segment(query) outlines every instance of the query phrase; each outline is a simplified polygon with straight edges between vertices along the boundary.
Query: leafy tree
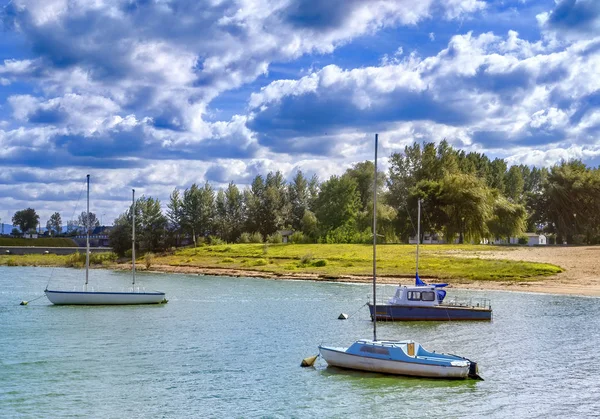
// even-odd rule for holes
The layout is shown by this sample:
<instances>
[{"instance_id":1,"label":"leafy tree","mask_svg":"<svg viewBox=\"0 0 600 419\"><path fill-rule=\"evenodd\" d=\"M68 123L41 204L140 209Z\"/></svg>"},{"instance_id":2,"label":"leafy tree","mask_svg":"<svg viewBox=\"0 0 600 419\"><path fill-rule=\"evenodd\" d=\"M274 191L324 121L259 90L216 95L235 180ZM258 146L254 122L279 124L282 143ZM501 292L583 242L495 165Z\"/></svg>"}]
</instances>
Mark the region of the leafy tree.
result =
<instances>
[{"instance_id":1,"label":"leafy tree","mask_svg":"<svg viewBox=\"0 0 600 419\"><path fill-rule=\"evenodd\" d=\"M288 192L291 208L291 228L297 231L301 230L302 221L305 211L309 209L310 200L309 183L301 171L297 171L293 179L288 188Z\"/></svg>"},{"instance_id":2,"label":"leafy tree","mask_svg":"<svg viewBox=\"0 0 600 419\"><path fill-rule=\"evenodd\" d=\"M230 242L236 241L242 232L246 217L243 195L232 181L228 186L224 193L225 203L225 210L226 234L224 239Z\"/></svg>"},{"instance_id":3,"label":"leafy tree","mask_svg":"<svg viewBox=\"0 0 600 419\"><path fill-rule=\"evenodd\" d=\"M369 211L373 205L373 191L374 169L374 163L371 161L365 161L363 162L357 163L345 172L345 175L348 176L356 181L357 187L360 197L362 211ZM379 172L377 182L378 194L386 181L386 176L384 172Z\"/></svg>"},{"instance_id":4,"label":"leafy tree","mask_svg":"<svg viewBox=\"0 0 600 419\"><path fill-rule=\"evenodd\" d=\"M158 251L165 249L165 241L164 241L167 225L167 218L162 214L161 209L160 201L151 197L142 196L136 200L135 206L136 214L136 238L139 242L140 249L144 251Z\"/></svg>"},{"instance_id":5,"label":"leafy tree","mask_svg":"<svg viewBox=\"0 0 600 419\"><path fill-rule=\"evenodd\" d=\"M447 176L443 179L440 200L443 204L442 209L446 214L448 221L444 229L445 236L450 242L457 234L459 237L459 243L463 243L464 239L478 241L487 236L487 227L486 222L491 214L491 193L482 180L472 175L457 174Z\"/></svg>"},{"instance_id":6,"label":"leafy tree","mask_svg":"<svg viewBox=\"0 0 600 419\"><path fill-rule=\"evenodd\" d=\"M351 225L355 223L358 212L361 206L360 199L360 194L357 188L356 180L348 176L332 176L329 180L323 183L316 203L315 214L319 222L320 227L325 231L333 230L344 225Z\"/></svg>"},{"instance_id":7,"label":"leafy tree","mask_svg":"<svg viewBox=\"0 0 600 419\"><path fill-rule=\"evenodd\" d=\"M564 162L551 168L550 172L544 187L544 193L546 200L544 218L548 221L547 230L557 234L559 241L565 239L569 242L573 242L576 235L581 236L583 241L591 243L600 235L599 227L600 197L600 177L597 170L592 170L578 160L568 162Z\"/></svg>"},{"instance_id":8,"label":"leafy tree","mask_svg":"<svg viewBox=\"0 0 600 419\"><path fill-rule=\"evenodd\" d=\"M166 215L168 222L168 226L167 228L173 240L175 245L179 245L180 241L180 237L183 232L184 219L183 202L179 191L176 187L170 195L167 205L167 210Z\"/></svg>"},{"instance_id":9,"label":"leafy tree","mask_svg":"<svg viewBox=\"0 0 600 419\"><path fill-rule=\"evenodd\" d=\"M196 246L198 237L202 230L202 215L201 192L197 185L193 183L190 188L185 190L183 196L181 207L181 225L184 231L186 231L192 238L195 247Z\"/></svg>"},{"instance_id":10,"label":"leafy tree","mask_svg":"<svg viewBox=\"0 0 600 419\"><path fill-rule=\"evenodd\" d=\"M91 230L96 227L99 227L100 225L99 221L96 216L93 212L89 212L89 214L85 211L83 211L78 217L78 218L77 222L80 227L81 225L84 230Z\"/></svg>"},{"instance_id":11,"label":"leafy tree","mask_svg":"<svg viewBox=\"0 0 600 419\"><path fill-rule=\"evenodd\" d=\"M124 256L128 250L132 249L132 234L131 213L130 209L123 214L121 214L118 218L114 220L113 227L109 233L109 238L112 249L118 256Z\"/></svg>"},{"instance_id":12,"label":"leafy tree","mask_svg":"<svg viewBox=\"0 0 600 419\"><path fill-rule=\"evenodd\" d=\"M512 237L516 237L523 234L526 227L526 212L524 206L510 202L505 197L498 195L494 201L491 218L487 222L489 233L495 238L505 238L508 240Z\"/></svg>"},{"instance_id":13,"label":"leafy tree","mask_svg":"<svg viewBox=\"0 0 600 419\"><path fill-rule=\"evenodd\" d=\"M76 220L68 220L67 223L67 234L69 235L73 235L77 234L78 230L78 225Z\"/></svg>"},{"instance_id":14,"label":"leafy tree","mask_svg":"<svg viewBox=\"0 0 600 419\"><path fill-rule=\"evenodd\" d=\"M39 216L34 209L30 208L26 208L28 209L18 211L13 215L12 220L13 225L16 225L20 228L21 232L25 233L32 229L35 230L39 222Z\"/></svg>"},{"instance_id":15,"label":"leafy tree","mask_svg":"<svg viewBox=\"0 0 600 419\"><path fill-rule=\"evenodd\" d=\"M307 241L315 242L318 236L318 221L314 213L307 209L304 214L302 220L301 226L301 230L303 234L307 239Z\"/></svg>"},{"instance_id":16,"label":"leafy tree","mask_svg":"<svg viewBox=\"0 0 600 419\"><path fill-rule=\"evenodd\" d=\"M524 190L524 186L523 173L522 169L518 166L511 166L507 173L505 177L504 190L505 196L511 200L516 203L522 202Z\"/></svg>"},{"instance_id":17,"label":"leafy tree","mask_svg":"<svg viewBox=\"0 0 600 419\"><path fill-rule=\"evenodd\" d=\"M53 233L56 235L60 235L62 232L62 222L60 214L58 212L54 212L56 213L52 214L46 225L47 230L52 234Z\"/></svg>"}]
</instances>

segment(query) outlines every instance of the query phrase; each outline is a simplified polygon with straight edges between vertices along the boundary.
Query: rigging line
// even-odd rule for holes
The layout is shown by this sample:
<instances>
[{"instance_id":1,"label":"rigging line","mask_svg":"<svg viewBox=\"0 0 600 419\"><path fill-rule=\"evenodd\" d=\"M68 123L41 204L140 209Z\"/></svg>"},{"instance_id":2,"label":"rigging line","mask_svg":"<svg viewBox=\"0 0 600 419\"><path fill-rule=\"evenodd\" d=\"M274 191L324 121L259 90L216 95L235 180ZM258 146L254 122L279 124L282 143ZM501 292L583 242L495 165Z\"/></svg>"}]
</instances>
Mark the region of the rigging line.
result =
<instances>
[{"instance_id":1,"label":"rigging line","mask_svg":"<svg viewBox=\"0 0 600 419\"><path fill-rule=\"evenodd\" d=\"M409 210L407 204L406 200L403 200L402 202L406 211L410 222L413 229L413 233L416 235L417 232L414 224Z\"/></svg>"},{"instance_id":2,"label":"rigging line","mask_svg":"<svg viewBox=\"0 0 600 419\"><path fill-rule=\"evenodd\" d=\"M348 319L349 318L353 316L357 313L364 307L368 305L368 302L364 304L359 307L359 309L352 313L353 314L348 315Z\"/></svg>"}]
</instances>

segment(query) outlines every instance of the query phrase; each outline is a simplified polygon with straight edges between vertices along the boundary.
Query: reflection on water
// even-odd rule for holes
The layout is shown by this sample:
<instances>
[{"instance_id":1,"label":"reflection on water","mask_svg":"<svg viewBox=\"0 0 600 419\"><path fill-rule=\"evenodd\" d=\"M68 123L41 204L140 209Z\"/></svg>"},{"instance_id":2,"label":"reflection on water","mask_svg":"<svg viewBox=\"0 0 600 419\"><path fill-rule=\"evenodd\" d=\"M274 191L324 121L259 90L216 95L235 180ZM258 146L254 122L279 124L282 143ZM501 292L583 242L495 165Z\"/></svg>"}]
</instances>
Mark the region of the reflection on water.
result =
<instances>
[{"instance_id":1,"label":"reflection on water","mask_svg":"<svg viewBox=\"0 0 600 419\"><path fill-rule=\"evenodd\" d=\"M458 297L491 297L494 309L493 322L438 323L434 322L378 323L379 339L414 339L430 350L458 354L477 361L485 381L453 381L389 376L327 367L321 358L315 368L299 368L301 359L316 354L319 343L346 347L358 338L372 338L372 327L365 304L371 285L287 281L183 275L139 274L141 286L166 291L170 303L160 306L100 307L57 307L43 298L24 307L18 302L39 297L49 280L57 288L77 286L84 280L82 270L0 267L0 410L5 417L224 417L315 417L319 416L436 417L511 417L588 416L599 412L600 366L598 362L600 299L515 293L448 290ZM129 284L129 273L94 270L89 275L94 286L118 288ZM356 313L344 322L336 319L341 312ZM392 294L393 286L381 286L381 295Z\"/></svg>"}]
</instances>

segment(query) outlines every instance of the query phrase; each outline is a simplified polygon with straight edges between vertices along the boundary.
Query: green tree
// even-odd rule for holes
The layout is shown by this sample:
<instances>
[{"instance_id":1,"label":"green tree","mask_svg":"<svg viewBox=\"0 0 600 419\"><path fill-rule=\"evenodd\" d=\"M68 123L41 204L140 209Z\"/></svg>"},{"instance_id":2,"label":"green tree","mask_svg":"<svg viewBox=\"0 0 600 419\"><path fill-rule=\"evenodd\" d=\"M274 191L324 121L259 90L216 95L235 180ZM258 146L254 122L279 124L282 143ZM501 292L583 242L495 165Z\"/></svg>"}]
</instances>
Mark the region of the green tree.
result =
<instances>
[{"instance_id":1,"label":"green tree","mask_svg":"<svg viewBox=\"0 0 600 419\"><path fill-rule=\"evenodd\" d=\"M504 192L505 196L514 202L519 203L523 201L524 186L523 171L519 166L513 165L508 171L505 177L504 188Z\"/></svg>"},{"instance_id":2,"label":"green tree","mask_svg":"<svg viewBox=\"0 0 600 419\"><path fill-rule=\"evenodd\" d=\"M136 216L136 240L139 244L140 250L145 251L157 251L164 250L165 246L165 238L168 219L162 214L160 201L151 197L142 196L136 200L135 206Z\"/></svg>"},{"instance_id":3,"label":"green tree","mask_svg":"<svg viewBox=\"0 0 600 419\"><path fill-rule=\"evenodd\" d=\"M448 221L445 227L444 235L449 242L458 235L460 244L466 240L478 241L487 236L487 226L486 221L491 217L491 193L482 180L472 175L457 174L447 176L443 179L440 200L443 204L442 209L446 214Z\"/></svg>"},{"instance_id":4,"label":"green tree","mask_svg":"<svg viewBox=\"0 0 600 419\"><path fill-rule=\"evenodd\" d=\"M51 215L51 216L47 222L46 227L49 232L54 235L60 235L62 232L62 222L60 214L56 212Z\"/></svg>"},{"instance_id":5,"label":"green tree","mask_svg":"<svg viewBox=\"0 0 600 419\"><path fill-rule=\"evenodd\" d=\"M198 237L201 233L202 229L202 218L201 213L202 209L201 200L201 195L200 190L194 182L190 188L185 190L183 196L181 203L181 226L183 230L191 236L195 247L196 246Z\"/></svg>"},{"instance_id":6,"label":"green tree","mask_svg":"<svg viewBox=\"0 0 600 419\"><path fill-rule=\"evenodd\" d=\"M512 237L517 237L525 232L526 224L526 212L524 206L511 202L499 194L494 201L492 211L492 216L487 222L488 230L492 237L497 238L505 238L508 240Z\"/></svg>"},{"instance_id":7,"label":"green tree","mask_svg":"<svg viewBox=\"0 0 600 419\"><path fill-rule=\"evenodd\" d=\"M175 245L179 245L183 229L184 219L183 204L180 192L176 187L170 195L167 205L167 210L166 215L168 222L168 230L171 235Z\"/></svg>"},{"instance_id":8,"label":"green tree","mask_svg":"<svg viewBox=\"0 0 600 419\"><path fill-rule=\"evenodd\" d=\"M332 176L330 179L322 184L320 192L316 202L315 214L323 233L335 229L344 225L354 225L358 212L361 206L360 199L360 194L357 188L357 184L355 180L348 176Z\"/></svg>"},{"instance_id":9,"label":"green tree","mask_svg":"<svg viewBox=\"0 0 600 419\"><path fill-rule=\"evenodd\" d=\"M131 211L127 210L124 214L119 215L113 222L113 227L109 233L109 240L114 253L120 256L124 256L128 250L132 249L132 236Z\"/></svg>"},{"instance_id":10,"label":"green tree","mask_svg":"<svg viewBox=\"0 0 600 419\"><path fill-rule=\"evenodd\" d=\"M17 225L22 233L26 233L31 230L36 228L39 222L39 216L34 209L30 208L26 208L28 209L18 211L13 215L12 220L13 225Z\"/></svg>"},{"instance_id":11,"label":"green tree","mask_svg":"<svg viewBox=\"0 0 600 419\"><path fill-rule=\"evenodd\" d=\"M309 209L310 200L309 183L301 171L297 171L293 179L288 188L288 192L291 208L291 228L297 231L300 231L302 226L302 221L305 211Z\"/></svg>"}]
</instances>

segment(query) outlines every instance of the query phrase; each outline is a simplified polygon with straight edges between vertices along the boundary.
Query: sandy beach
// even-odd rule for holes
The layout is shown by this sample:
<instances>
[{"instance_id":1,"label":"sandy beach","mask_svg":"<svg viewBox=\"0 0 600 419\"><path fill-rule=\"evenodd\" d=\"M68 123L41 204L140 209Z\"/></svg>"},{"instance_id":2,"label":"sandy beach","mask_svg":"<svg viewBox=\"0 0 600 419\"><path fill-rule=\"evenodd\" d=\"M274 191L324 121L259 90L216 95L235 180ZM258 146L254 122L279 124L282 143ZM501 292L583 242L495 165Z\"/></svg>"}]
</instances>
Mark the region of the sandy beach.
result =
<instances>
[{"instance_id":1,"label":"sandy beach","mask_svg":"<svg viewBox=\"0 0 600 419\"><path fill-rule=\"evenodd\" d=\"M499 248L493 251L471 252L457 251L455 257L473 257L551 263L562 267L565 271L557 275L526 281L467 281L453 280L449 281L451 287L467 289L502 290L506 291L529 292L600 297L600 246L559 247L550 247ZM342 282L371 282L371 276L342 276L335 278L324 277L314 274L300 274L276 275L261 271L162 265L152 265L149 271L190 274L211 275L219 275L239 277L257 277L279 279L337 281ZM386 284L407 283L413 278L386 276L378 278L378 282ZM131 269L123 264L122 269Z\"/></svg>"}]
</instances>

